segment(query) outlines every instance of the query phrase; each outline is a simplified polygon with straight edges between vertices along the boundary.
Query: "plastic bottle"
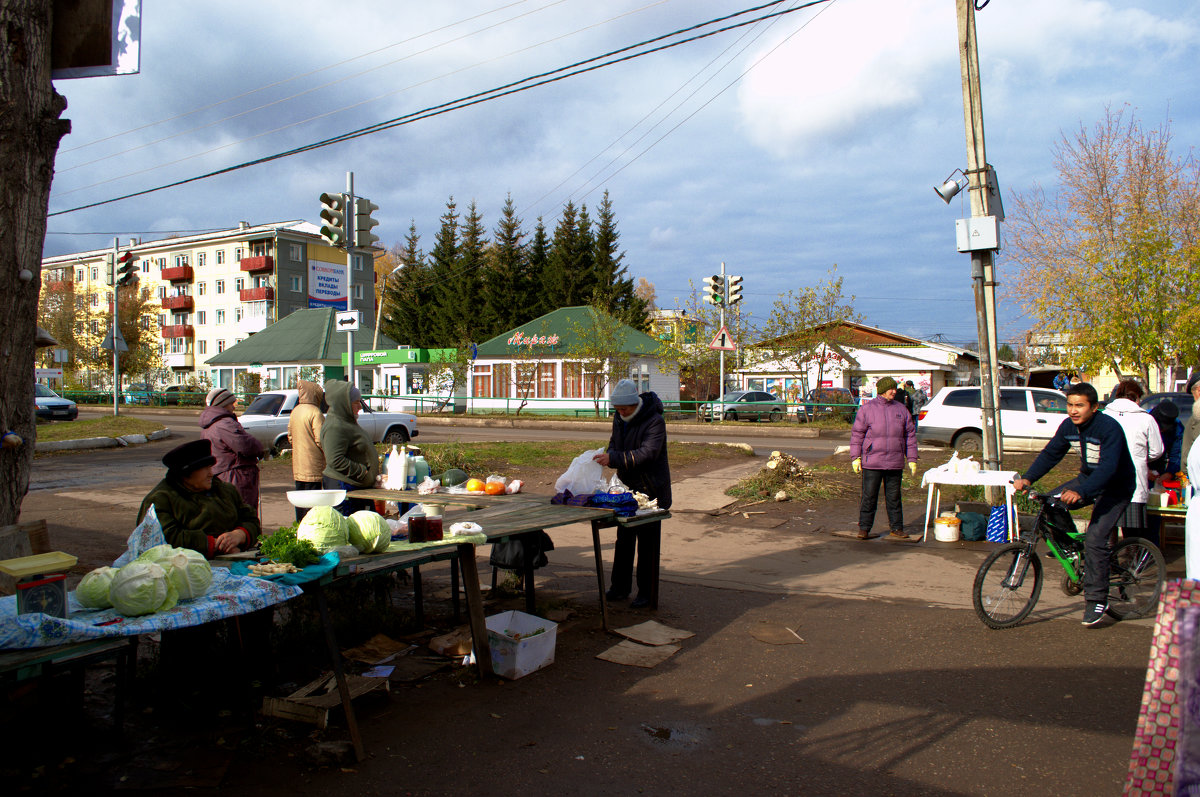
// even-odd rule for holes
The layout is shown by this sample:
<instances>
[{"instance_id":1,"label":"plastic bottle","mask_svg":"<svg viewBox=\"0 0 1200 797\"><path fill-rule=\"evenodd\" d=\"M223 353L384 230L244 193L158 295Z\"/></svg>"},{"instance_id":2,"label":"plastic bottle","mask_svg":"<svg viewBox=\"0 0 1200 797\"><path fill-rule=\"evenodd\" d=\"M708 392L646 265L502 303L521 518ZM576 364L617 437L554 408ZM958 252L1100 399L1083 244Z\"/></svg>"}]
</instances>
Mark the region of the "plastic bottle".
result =
<instances>
[{"instance_id":1,"label":"plastic bottle","mask_svg":"<svg viewBox=\"0 0 1200 797\"><path fill-rule=\"evenodd\" d=\"M420 455L411 452L407 462L406 481L406 489L416 490L419 481L417 477L416 461Z\"/></svg>"},{"instance_id":2,"label":"plastic bottle","mask_svg":"<svg viewBox=\"0 0 1200 797\"><path fill-rule=\"evenodd\" d=\"M414 472L414 487L422 483L426 478L430 476L430 468L425 458L421 454L412 458L411 466Z\"/></svg>"},{"instance_id":3,"label":"plastic bottle","mask_svg":"<svg viewBox=\"0 0 1200 797\"><path fill-rule=\"evenodd\" d=\"M392 457L389 458L387 475L388 479L388 489L399 490L407 489L407 473L409 465L409 459L406 446L401 446L398 453L395 445L393 446ZM395 464L391 461L395 458Z\"/></svg>"}]
</instances>

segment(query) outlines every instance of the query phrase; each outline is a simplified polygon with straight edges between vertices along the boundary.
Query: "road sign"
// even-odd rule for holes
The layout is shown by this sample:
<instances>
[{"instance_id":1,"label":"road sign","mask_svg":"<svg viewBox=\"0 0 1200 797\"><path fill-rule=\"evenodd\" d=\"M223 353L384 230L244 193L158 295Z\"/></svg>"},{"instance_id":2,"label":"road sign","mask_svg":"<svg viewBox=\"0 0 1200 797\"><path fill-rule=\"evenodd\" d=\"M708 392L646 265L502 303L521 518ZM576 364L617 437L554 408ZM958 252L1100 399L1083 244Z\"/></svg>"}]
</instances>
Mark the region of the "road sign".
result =
<instances>
[{"instance_id":1,"label":"road sign","mask_svg":"<svg viewBox=\"0 0 1200 797\"><path fill-rule=\"evenodd\" d=\"M730 336L726 327L722 326L708 347L713 350L728 351L735 351L737 347L736 344Z\"/></svg>"},{"instance_id":2,"label":"road sign","mask_svg":"<svg viewBox=\"0 0 1200 797\"><path fill-rule=\"evenodd\" d=\"M35 379L63 379L63 368L35 368Z\"/></svg>"},{"instance_id":3,"label":"road sign","mask_svg":"<svg viewBox=\"0 0 1200 797\"><path fill-rule=\"evenodd\" d=\"M342 331L358 331L360 323L360 311L354 310L349 311L340 311L336 313L335 321L337 330Z\"/></svg>"},{"instance_id":4,"label":"road sign","mask_svg":"<svg viewBox=\"0 0 1200 797\"><path fill-rule=\"evenodd\" d=\"M116 350L120 352L127 352L129 348L118 327L114 327L109 329L100 347L111 351L114 347L114 336L115 340Z\"/></svg>"}]
</instances>

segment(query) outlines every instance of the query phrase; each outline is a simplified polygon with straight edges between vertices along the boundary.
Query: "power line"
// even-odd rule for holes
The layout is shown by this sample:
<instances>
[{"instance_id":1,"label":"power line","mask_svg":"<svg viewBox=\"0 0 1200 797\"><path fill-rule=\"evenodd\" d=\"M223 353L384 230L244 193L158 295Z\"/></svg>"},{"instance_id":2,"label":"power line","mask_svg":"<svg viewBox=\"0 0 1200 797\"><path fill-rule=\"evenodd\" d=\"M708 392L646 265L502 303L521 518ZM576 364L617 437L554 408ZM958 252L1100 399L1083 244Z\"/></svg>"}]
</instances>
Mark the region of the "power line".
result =
<instances>
[{"instance_id":1,"label":"power line","mask_svg":"<svg viewBox=\"0 0 1200 797\"><path fill-rule=\"evenodd\" d=\"M109 204L202 180L351 140L472 106L631 60L706 38L767 19L791 13L830 0L812 0L804 5L767 14L683 39L588 66L581 66L675 36L779 4L782 0L768 3L721 17L562 67L471 95L289 150L147 189L47 214L51 217Z\"/></svg>"}]
</instances>

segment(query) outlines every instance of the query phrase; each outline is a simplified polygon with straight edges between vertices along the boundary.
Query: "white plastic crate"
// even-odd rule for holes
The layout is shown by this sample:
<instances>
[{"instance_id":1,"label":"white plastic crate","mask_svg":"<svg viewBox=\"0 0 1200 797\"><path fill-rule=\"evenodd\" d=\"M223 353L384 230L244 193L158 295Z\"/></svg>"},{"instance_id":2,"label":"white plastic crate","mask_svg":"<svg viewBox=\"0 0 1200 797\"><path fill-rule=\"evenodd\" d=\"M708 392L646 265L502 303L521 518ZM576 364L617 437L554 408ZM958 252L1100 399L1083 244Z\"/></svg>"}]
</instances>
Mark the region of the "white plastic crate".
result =
<instances>
[{"instance_id":1,"label":"white plastic crate","mask_svg":"<svg viewBox=\"0 0 1200 797\"><path fill-rule=\"evenodd\" d=\"M485 618L493 670L497 675L512 680L522 677L554 662L557 624L539 617L518 611L508 611ZM540 633L533 633L541 629Z\"/></svg>"}]
</instances>

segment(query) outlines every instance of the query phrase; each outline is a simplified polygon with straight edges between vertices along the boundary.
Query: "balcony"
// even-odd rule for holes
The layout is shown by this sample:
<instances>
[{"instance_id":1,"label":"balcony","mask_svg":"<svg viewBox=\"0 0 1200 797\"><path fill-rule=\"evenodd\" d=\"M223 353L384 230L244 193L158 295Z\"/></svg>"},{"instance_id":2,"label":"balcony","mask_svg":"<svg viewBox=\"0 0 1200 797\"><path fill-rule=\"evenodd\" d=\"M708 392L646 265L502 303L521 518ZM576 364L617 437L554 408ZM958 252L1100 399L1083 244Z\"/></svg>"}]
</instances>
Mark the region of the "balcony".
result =
<instances>
[{"instance_id":1,"label":"balcony","mask_svg":"<svg viewBox=\"0 0 1200 797\"><path fill-rule=\"evenodd\" d=\"M194 298L189 295L183 295L181 296L174 296L164 297L161 301L161 307L165 310L184 310L191 311L194 307Z\"/></svg>"},{"instance_id":2,"label":"balcony","mask_svg":"<svg viewBox=\"0 0 1200 797\"><path fill-rule=\"evenodd\" d=\"M185 338L190 338L194 337L194 327L191 325L167 325L162 327L162 339Z\"/></svg>"},{"instance_id":3,"label":"balcony","mask_svg":"<svg viewBox=\"0 0 1200 797\"><path fill-rule=\"evenodd\" d=\"M169 353L164 356L166 366L173 369L178 368L190 369L194 368L194 357L192 352L186 353Z\"/></svg>"},{"instance_id":4,"label":"balcony","mask_svg":"<svg viewBox=\"0 0 1200 797\"><path fill-rule=\"evenodd\" d=\"M248 312L237 322L239 331L243 334L250 335L261 331L274 322L274 314L268 310L267 312L254 313ZM265 305L253 305L250 307L261 307L266 308L269 306Z\"/></svg>"},{"instance_id":5,"label":"balcony","mask_svg":"<svg viewBox=\"0 0 1200 797\"><path fill-rule=\"evenodd\" d=\"M252 272L274 271L274 261L272 256L267 255L265 256L253 256L240 259L240 267L242 271L248 272Z\"/></svg>"},{"instance_id":6,"label":"balcony","mask_svg":"<svg viewBox=\"0 0 1200 797\"><path fill-rule=\"evenodd\" d=\"M243 289L240 292L240 299L242 302L263 301L273 301L274 297L274 288L269 286L256 287Z\"/></svg>"},{"instance_id":7,"label":"balcony","mask_svg":"<svg viewBox=\"0 0 1200 797\"><path fill-rule=\"evenodd\" d=\"M162 280L171 282L192 281L194 278L194 273L191 266L176 266L162 269L160 276Z\"/></svg>"}]
</instances>

